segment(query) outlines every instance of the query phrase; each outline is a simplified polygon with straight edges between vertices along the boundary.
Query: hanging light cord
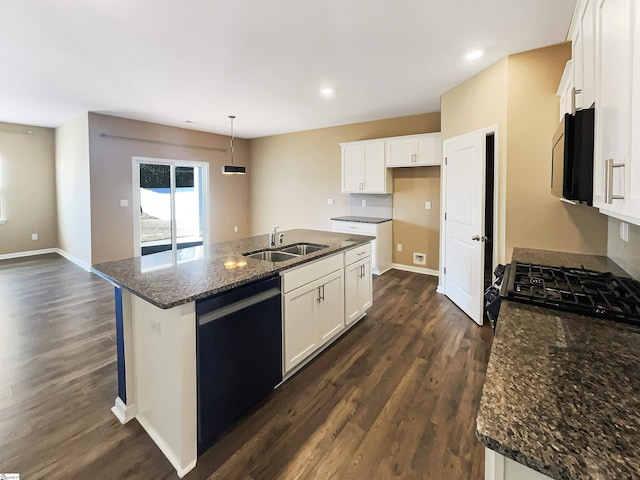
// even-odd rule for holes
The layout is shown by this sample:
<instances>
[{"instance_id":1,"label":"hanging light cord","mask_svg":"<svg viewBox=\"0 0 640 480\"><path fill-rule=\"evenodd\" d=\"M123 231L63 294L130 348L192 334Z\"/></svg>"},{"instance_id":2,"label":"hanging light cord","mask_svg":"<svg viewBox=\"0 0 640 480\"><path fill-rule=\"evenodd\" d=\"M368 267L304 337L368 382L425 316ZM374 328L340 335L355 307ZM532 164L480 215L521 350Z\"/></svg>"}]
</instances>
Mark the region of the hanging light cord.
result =
<instances>
[{"instance_id":1,"label":"hanging light cord","mask_svg":"<svg viewBox=\"0 0 640 480\"><path fill-rule=\"evenodd\" d=\"M233 146L234 138L234 133L233 122L235 118L235 116L231 115L229 117L231 121L231 138L230 143L231 157L231 161L232 167L234 164L234 144Z\"/></svg>"}]
</instances>

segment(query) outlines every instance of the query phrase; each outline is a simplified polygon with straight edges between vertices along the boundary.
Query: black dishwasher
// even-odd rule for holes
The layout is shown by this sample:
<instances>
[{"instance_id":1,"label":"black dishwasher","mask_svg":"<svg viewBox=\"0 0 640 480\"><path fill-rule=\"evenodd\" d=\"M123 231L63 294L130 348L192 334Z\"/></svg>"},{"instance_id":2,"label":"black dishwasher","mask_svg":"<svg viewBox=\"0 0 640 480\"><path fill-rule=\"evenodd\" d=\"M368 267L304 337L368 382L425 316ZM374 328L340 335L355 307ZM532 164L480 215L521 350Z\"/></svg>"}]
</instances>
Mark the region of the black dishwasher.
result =
<instances>
[{"instance_id":1,"label":"black dishwasher","mask_svg":"<svg viewBox=\"0 0 640 480\"><path fill-rule=\"evenodd\" d=\"M197 333L196 337L197 357L198 431L198 450L201 454L226 428L267 395L282 381L282 341L280 276L246 285L196 302Z\"/></svg>"}]
</instances>

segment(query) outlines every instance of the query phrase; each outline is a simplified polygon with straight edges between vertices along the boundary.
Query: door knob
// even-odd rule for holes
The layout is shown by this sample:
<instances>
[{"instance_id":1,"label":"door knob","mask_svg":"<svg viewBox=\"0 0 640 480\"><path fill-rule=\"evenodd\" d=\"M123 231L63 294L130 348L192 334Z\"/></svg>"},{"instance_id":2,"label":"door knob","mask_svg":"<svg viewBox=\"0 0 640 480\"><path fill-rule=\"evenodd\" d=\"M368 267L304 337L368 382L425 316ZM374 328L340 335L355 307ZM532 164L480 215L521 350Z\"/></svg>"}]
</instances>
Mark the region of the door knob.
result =
<instances>
[{"instance_id":1,"label":"door knob","mask_svg":"<svg viewBox=\"0 0 640 480\"><path fill-rule=\"evenodd\" d=\"M481 241L483 242L489 239L485 236L475 235L470 238L475 241Z\"/></svg>"},{"instance_id":2,"label":"door knob","mask_svg":"<svg viewBox=\"0 0 640 480\"><path fill-rule=\"evenodd\" d=\"M475 235L470 238L474 241L480 241L480 237L479 235Z\"/></svg>"}]
</instances>

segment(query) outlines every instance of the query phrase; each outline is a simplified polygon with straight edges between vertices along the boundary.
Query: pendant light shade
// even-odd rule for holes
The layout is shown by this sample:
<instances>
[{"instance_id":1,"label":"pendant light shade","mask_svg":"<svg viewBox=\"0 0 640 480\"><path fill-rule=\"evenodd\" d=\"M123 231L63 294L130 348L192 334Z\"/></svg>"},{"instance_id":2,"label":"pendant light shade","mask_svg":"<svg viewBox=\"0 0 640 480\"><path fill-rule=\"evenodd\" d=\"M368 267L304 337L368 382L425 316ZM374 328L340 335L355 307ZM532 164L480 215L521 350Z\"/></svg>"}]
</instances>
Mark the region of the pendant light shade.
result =
<instances>
[{"instance_id":1,"label":"pendant light shade","mask_svg":"<svg viewBox=\"0 0 640 480\"><path fill-rule=\"evenodd\" d=\"M234 147L233 143L234 139L233 120L235 119L235 116L230 115L229 118L231 122L231 138L230 142L231 158L231 165L224 165L222 168L222 174L238 174L242 175L246 174L246 167L242 166L234 166Z\"/></svg>"}]
</instances>

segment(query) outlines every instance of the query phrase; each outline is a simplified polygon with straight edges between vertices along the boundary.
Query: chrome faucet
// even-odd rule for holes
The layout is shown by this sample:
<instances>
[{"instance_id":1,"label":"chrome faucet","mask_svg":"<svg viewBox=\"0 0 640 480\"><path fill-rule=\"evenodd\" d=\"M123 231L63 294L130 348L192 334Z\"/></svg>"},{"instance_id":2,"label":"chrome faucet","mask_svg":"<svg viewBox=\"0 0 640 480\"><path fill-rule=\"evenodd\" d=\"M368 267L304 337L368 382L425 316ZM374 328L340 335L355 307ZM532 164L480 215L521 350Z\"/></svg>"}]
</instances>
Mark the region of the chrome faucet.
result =
<instances>
[{"instance_id":1,"label":"chrome faucet","mask_svg":"<svg viewBox=\"0 0 640 480\"><path fill-rule=\"evenodd\" d=\"M280 246L282 246L284 241L284 233L280 233L278 236L278 242Z\"/></svg>"},{"instance_id":2,"label":"chrome faucet","mask_svg":"<svg viewBox=\"0 0 640 480\"><path fill-rule=\"evenodd\" d=\"M275 226L277 227L273 227L269 235L269 247L275 247L276 245L276 238L277 230L279 227Z\"/></svg>"}]
</instances>

